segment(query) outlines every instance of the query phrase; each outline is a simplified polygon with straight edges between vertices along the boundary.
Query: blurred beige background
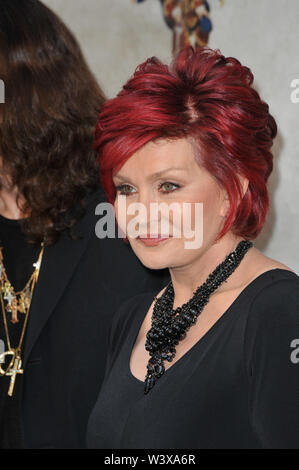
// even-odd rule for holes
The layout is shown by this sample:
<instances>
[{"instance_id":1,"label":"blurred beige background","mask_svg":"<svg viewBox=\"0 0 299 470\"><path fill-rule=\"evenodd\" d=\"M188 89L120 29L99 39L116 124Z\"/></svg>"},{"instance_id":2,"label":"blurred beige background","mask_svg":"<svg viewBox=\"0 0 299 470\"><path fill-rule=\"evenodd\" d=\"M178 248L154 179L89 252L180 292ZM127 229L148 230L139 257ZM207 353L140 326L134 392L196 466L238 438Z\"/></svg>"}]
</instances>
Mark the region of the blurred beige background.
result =
<instances>
[{"instance_id":1,"label":"blurred beige background","mask_svg":"<svg viewBox=\"0 0 299 470\"><path fill-rule=\"evenodd\" d=\"M276 140L274 170L269 181L269 186L272 206L262 233L255 242L255 246L269 256L286 264L299 274L299 132L299 103L295 104L291 100L291 82L295 79L299 79L299 0L227 0L221 9L219 0L210 0L211 16L214 27L210 37L210 47L218 48L226 55L235 56L245 65L249 66L255 75L255 87L269 104L271 111L279 124L279 136ZM114 96L132 73L137 65L149 56L157 55L161 59L169 61L171 57L171 32L165 24L162 16L160 2L156 0L149 0L138 5L130 0L44 0L44 3L57 12L75 34L81 45L91 67L108 97Z\"/></svg>"}]
</instances>

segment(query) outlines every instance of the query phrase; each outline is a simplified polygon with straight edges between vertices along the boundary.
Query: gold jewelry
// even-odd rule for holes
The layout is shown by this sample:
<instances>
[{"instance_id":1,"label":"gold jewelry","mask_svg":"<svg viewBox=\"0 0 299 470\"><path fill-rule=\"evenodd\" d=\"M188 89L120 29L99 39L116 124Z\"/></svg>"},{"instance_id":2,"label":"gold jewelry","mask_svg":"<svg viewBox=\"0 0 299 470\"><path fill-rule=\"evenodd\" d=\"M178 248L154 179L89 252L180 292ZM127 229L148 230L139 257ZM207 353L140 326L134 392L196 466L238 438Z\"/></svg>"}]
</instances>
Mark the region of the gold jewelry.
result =
<instances>
[{"instance_id":1,"label":"gold jewelry","mask_svg":"<svg viewBox=\"0 0 299 470\"><path fill-rule=\"evenodd\" d=\"M18 374L23 374L21 354L21 350L28 321L30 308L34 290L38 277L44 251L44 243L41 243L42 248L37 262L32 265L36 268L22 291L15 293L14 289L8 279L3 262L2 247L0 247L0 280L1 286L0 290L1 306L8 349L9 350L0 355L0 376L7 376L11 377L8 395L12 397L14 389L15 381ZM15 350L11 346L7 321L7 312L12 314L11 323L18 323L18 312L25 314L25 318L19 343ZM12 357L8 366L5 371L1 365L5 361L6 357ZM7 306L5 306L4 300L7 300Z\"/></svg>"},{"instance_id":2,"label":"gold jewelry","mask_svg":"<svg viewBox=\"0 0 299 470\"><path fill-rule=\"evenodd\" d=\"M31 286L34 281L34 278L36 274L36 271L34 271L26 285L21 292L15 292L13 287L8 278L6 272L3 262L2 248L0 246L0 270L1 292L4 298L7 302L6 311L12 314L11 323L18 323L18 312L26 314L28 310L30 302L31 290ZM34 267L39 269L38 263L34 263Z\"/></svg>"}]
</instances>

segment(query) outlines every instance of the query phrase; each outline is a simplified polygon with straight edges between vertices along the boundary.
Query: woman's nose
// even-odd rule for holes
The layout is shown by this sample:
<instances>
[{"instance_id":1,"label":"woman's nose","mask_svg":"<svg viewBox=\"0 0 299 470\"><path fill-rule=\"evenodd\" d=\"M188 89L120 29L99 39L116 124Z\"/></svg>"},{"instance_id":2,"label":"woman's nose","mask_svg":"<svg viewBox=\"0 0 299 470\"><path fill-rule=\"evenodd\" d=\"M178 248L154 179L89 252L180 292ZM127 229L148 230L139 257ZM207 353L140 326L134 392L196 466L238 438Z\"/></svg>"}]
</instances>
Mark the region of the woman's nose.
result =
<instances>
[{"instance_id":1,"label":"woman's nose","mask_svg":"<svg viewBox=\"0 0 299 470\"><path fill-rule=\"evenodd\" d=\"M158 196L153 190L149 189L144 189L139 191L138 198L138 203L141 204L142 210L138 210L138 222L141 228L145 230L145 232L149 233L149 228L153 221L153 216L156 221L157 215L156 215L159 202ZM158 221L155 222L158 223Z\"/></svg>"},{"instance_id":2,"label":"woman's nose","mask_svg":"<svg viewBox=\"0 0 299 470\"><path fill-rule=\"evenodd\" d=\"M142 203L145 207L148 211L149 210L152 203L157 203L158 201L158 196L155 192L155 190L150 188L146 188L139 191L139 197L138 202Z\"/></svg>"}]
</instances>

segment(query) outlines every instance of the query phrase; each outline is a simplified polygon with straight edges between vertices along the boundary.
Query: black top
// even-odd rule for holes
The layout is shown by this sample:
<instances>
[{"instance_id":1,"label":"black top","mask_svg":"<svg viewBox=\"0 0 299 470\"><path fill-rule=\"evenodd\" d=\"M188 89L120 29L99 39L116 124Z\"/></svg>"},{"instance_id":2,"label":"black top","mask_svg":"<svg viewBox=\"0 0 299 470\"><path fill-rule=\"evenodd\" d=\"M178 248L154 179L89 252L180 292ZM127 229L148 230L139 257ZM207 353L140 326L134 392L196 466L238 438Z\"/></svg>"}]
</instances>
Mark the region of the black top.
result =
<instances>
[{"instance_id":1,"label":"black top","mask_svg":"<svg viewBox=\"0 0 299 470\"><path fill-rule=\"evenodd\" d=\"M26 242L25 237L21 229L20 221L7 219L0 215L0 247L2 247L3 259L6 272L9 280L14 288L15 292L22 290L28 281L34 270L33 263L37 261L39 250ZM23 379L23 375L18 375L16 379L13 397L9 397L8 392L10 381L9 377L0 377L0 449L18 449L23 447L20 422L20 410ZM15 324L11 323L11 319L8 315L8 325L11 347L15 349L19 342L25 317L23 314L18 313L19 322ZM0 306L0 354L8 349L4 326L2 310ZM1 365L5 368L6 363Z\"/></svg>"},{"instance_id":2,"label":"black top","mask_svg":"<svg viewBox=\"0 0 299 470\"><path fill-rule=\"evenodd\" d=\"M89 421L87 437L88 448L121 449L186 449L299 448L299 277L293 272L282 269L273 269L260 275L247 285L226 311L203 337L181 358L168 369L148 394L144 396L144 384L132 375L129 365L131 353L146 314L153 300L154 293L137 295L125 302L117 312L112 326L105 379Z\"/></svg>"}]
</instances>

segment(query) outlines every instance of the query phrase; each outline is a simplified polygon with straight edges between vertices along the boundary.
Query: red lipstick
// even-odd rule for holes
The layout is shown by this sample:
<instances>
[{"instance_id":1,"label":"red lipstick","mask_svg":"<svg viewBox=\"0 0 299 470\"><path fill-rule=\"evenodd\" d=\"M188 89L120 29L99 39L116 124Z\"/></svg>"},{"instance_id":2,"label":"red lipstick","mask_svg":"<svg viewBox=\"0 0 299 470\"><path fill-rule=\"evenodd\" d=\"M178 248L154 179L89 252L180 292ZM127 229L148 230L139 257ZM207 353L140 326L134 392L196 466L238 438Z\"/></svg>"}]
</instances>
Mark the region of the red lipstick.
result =
<instances>
[{"instance_id":1,"label":"red lipstick","mask_svg":"<svg viewBox=\"0 0 299 470\"><path fill-rule=\"evenodd\" d=\"M172 238L170 235L166 236L160 235L158 235L154 237L150 237L148 236L146 237L140 236L136 238L145 245L148 246L155 246Z\"/></svg>"}]
</instances>

